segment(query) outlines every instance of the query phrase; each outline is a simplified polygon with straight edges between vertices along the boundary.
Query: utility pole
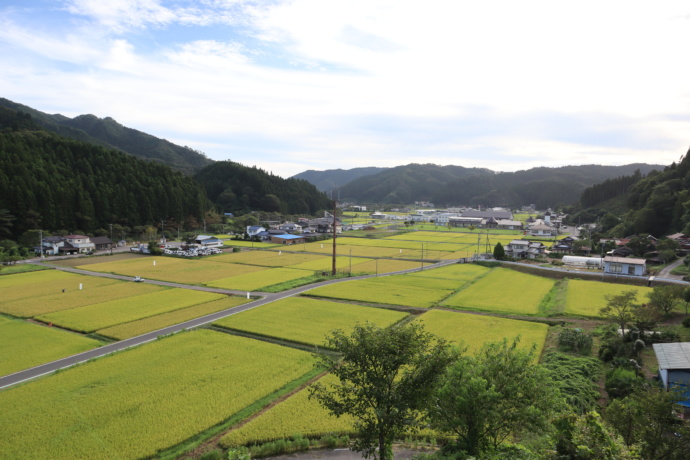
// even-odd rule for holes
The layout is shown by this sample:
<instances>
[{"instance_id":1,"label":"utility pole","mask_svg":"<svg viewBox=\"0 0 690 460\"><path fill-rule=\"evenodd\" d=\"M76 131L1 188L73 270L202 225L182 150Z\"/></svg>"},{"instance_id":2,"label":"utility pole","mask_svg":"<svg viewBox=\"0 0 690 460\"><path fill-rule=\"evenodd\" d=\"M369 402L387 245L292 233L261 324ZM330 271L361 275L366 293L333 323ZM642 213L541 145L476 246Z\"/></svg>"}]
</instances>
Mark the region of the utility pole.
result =
<instances>
[{"instance_id":1,"label":"utility pole","mask_svg":"<svg viewBox=\"0 0 690 460\"><path fill-rule=\"evenodd\" d=\"M43 243L42 230L39 230L39 235L40 241L39 239L40 256L42 260L44 258L43 251Z\"/></svg>"},{"instance_id":2,"label":"utility pole","mask_svg":"<svg viewBox=\"0 0 690 460\"><path fill-rule=\"evenodd\" d=\"M336 213L336 209L337 201L333 201L333 245L332 268L332 276L336 276L336 240L337 228Z\"/></svg>"}]
</instances>

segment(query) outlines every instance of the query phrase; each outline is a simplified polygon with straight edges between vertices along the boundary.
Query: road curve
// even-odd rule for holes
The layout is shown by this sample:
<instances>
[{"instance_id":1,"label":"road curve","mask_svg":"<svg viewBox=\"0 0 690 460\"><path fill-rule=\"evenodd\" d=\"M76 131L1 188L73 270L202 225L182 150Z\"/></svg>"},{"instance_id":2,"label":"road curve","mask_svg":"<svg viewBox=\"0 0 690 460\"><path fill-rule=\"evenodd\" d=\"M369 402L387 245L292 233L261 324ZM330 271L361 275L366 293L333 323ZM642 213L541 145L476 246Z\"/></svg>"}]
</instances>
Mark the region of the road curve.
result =
<instances>
[{"instance_id":1,"label":"road curve","mask_svg":"<svg viewBox=\"0 0 690 460\"><path fill-rule=\"evenodd\" d=\"M184 330L202 326L220 319L285 298L297 295L315 288L331 284L374 277L378 275L363 275L361 276L329 280L296 288L291 290L272 294L264 293L262 298L245 304L144 334L139 336L105 345L98 348L64 358L5 376L0 378L0 390L41 376L119 351L155 340L160 336L171 334ZM149 281L149 283L167 285L176 287L229 294L236 293L245 294L245 291L233 291L197 286L181 285L159 281ZM54 267L71 272L118 279L131 280L131 277L94 272L66 267ZM455 260L449 260L426 266L422 269L429 269L451 264L458 262ZM422 270L421 267L377 276L387 276L414 272Z\"/></svg>"}]
</instances>

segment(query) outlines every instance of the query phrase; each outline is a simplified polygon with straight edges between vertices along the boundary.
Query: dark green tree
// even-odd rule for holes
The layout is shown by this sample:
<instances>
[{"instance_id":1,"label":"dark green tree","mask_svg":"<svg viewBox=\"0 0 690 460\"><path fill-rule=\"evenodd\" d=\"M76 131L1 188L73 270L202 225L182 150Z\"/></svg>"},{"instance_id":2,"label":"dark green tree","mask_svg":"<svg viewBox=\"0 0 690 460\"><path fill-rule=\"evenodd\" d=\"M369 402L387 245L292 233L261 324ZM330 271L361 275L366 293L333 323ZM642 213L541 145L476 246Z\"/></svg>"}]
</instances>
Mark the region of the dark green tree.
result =
<instances>
[{"instance_id":1,"label":"dark green tree","mask_svg":"<svg viewBox=\"0 0 690 460\"><path fill-rule=\"evenodd\" d=\"M494 258L497 260L503 260L505 257L505 250L501 243L499 242L498 242L495 247L493 253Z\"/></svg>"},{"instance_id":2,"label":"dark green tree","mask_svg":"<svg viewBox=\"0 0 690 460\"><path fill-rule=\"evenodd\" d=\"M476 356L462 356L448 369L431 410L432 426L457 437L457 448L475 456L498 446L509 437L525 431L536 433L548 430L552 416L561 408L565 407L559 391L551 381L549 371L536 363L536 346L526 350L518 348L518 338L509 343L505 338L502 342L486 344Z\"/></svg>"},{"instance_id":3,"label":"dark green tree","mask_svg":"<svg viewBox=\"0 0 690 460\"><path fill-rule=\"evenodd\" d=\"M384 460L392 459L392 443L403 431L414 430L420 426L423 412L427 407L445 368L455 357L451 348L442 340L425 331L420 322L383 329L369 323L357 325L349 336L338 329L326 338L326 348L335 350L341 358L335 358L328 354L319 355L319 363L325 366L339 379L340 383L328 388L320 384L312 386L310 395L337 417L348 414L355 418L355 427L358 435L352 449L362 453L367 458L372 457Z\"/></svg>"},{"instance_id":4,"label":"dark green tree","mask_svg":"<svg viewBox=\"0 0 690 460\"><path fill-rule=\"evenodd\" d=\"M655 286L652 291L647 294L651 305L659 309L664 315L668 315L683 298L684 287L679 285L670 285L668 286Z\"/></svg>"}]
</instances>

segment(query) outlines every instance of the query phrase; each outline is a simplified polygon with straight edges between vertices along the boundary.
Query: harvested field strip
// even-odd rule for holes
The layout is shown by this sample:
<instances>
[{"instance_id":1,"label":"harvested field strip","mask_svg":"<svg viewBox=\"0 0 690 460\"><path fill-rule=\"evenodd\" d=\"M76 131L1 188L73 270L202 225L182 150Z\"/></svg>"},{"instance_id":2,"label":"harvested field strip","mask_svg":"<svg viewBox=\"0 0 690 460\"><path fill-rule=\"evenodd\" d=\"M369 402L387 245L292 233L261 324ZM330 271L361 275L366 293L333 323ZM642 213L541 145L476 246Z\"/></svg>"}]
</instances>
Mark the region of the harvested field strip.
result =
<instances>
[{"instance_id":1,"label":"harvested field strip","mask_svg":"<svg viewBox=\"0 0 690 460\"><path fill-rule=\"evenodd\" d=\"M312 271L287 268L274 268L260 272L250 273L208 282L205 285L226 289L253 291L261 290L261 288L310 276L313 274Z\"/></svg>"},{"instance_id":2,"label":"harvested field strip","mask_svg":"<svg viewBox=\"0 0 690 460\"><path fill-rule=\"evenodd\" d=\"M389 277L360 280L339 283L310 290L305 294L312 296L355 301L370 303L375 303L423 308L428 308L435 305L454 291L448 290L430 289L396 284L384 281Z\"/></svg>"},{"instance_id":3,"label":"harvested field strip","mask_svg":"<svg viewBox=\"0 0 690 460\"><path fill-rule=\"evenodd\" d=\"M229 296L221 299L189 307L131 322L96 331L101 335L121 340L140 335L197 318L240 305L252 301L243 297L233 296Z\"/></svg>"},{"instance_id":4,"label":"harvested field strip","mask_svg":"<svg viewBox=\"0 0 690 460\"><path fill-rule=\"evenodd\" d=\"M470 286L444 301L442 305L451 308L488 311L512 314L536 315L539 310L539 304L554 284L553 280L532 275L525 274L504 268L497 268Z\"/></svg>"},{"instance_id":5,"label":"harvested field strip","mask_svg":"<svg viewBox=\"0 0 690 460\"><path fill-rule=\"evenodd\" d=\"M331 415L315 400L309 398L309 388L304 388L286 400L278 404L249 422L225 435L220 441L221 446L226 448L265 442L292 436L298 433L306 437L316 437L329 434L350 434L354 432L352 418L346 415L339 418ZM337 378L329 374L319 381L325 385L333 384L338 382Z\"/></svg>"},{"instance_id":6,"label":"harvested field strip","mask_svg":"<svg viewBox=\"0 0 690 460\"><path fill-rule=\"evenodd\" d=\"M222 262L255 265L269 267L283 267L311 261L322 258L318 255L308 254L298 254L289 252L277 251L245 251L243 252L226 254L212 258L214 262Z\"/></svg>"},{"instance_id":7,"label":"harvested field strip","mask_svg":"<svg viewBox=\"0 0 690 460\"><path fill-rule=\"evenodd\" d=\"M483 315L460 313L438 310L431 310L420 316L417 320L423 322L426 330L460 346L468 346L468 353L476 353L484 343L500 341L504 338L511 340L516 336L520 336L520 348L530 348L533 344L537 346L537 358L541 354L545 341L548 329L546 324L527 321L522 321Z\"/></svg>"},{"instance_id":8,"label":"harvested field strip","mask_svg":"<svg viewBox=\"0 0 690 460\"><path fill-rule=\"evenodd\" d=\"M89 277L88 282L84 283L85 287L81 290L73 289L50 295L42 296L39 303L34 297L22 299L0 304L0 311L19 317L31 317L108 301L120 299L163 290L163 287L150 284L133 283L110 280L114 283L95 287L91 281L99 279L95 277Z\"/></svg>"},{"instance_id":9,"label":"harvested field strip","mask_svg":"<svg viewBox=\"0 0 690 460\"><path fill-rule=\"evenodd\" d=\"M385 327L406 317L407 313L390 310L298 297L292 297L275 302L234 315L222 319L213 323L219 326L244 332L317 346L323 345L325 336L336 328L349 333L357 323L371 322L381 327Z\"/></svg>"},{"instance_id":10,"label":"harvested field strip","mask_svg":"<svg viewBox=\"0 0 690 460\"><path fill-rule=\"evenodd\" d=\"M124 323L199 304L222 298L224 295L183 289L169 288L164 290L132 297L81 307L74 309L38 316L37 319L46 322L51 322L65 328L87 333Z\"/></svg>"},{"instance_id":11,"label":"harvested field strip","mask_svg":"<svg viewBox=\"0 0 690 460\"><path fill-rule=\"evenodd\" d=\"M76 334L19 320L12 320L0 319L0 376L16 372L95 348L101 345L101 342Z\"/></svg>"},{"instance_id":12,"label":"harvested field strip","mask_svg":"<svg viewBox=\"0 0 690 460\"><path fill-rule=\"evenodd\" d=\"M606 306L606 301L605 296L610 295L618 295L625 291L633 290L637 292L637 303L644 303L648 301L647 295L652 289L648 287L607 283L597 281L569 280L566 293L566 299L565 314L572 315L578 315L595 318L600 317L600 309Z\"/></svg>"},{"instance_id":13,"label":"harvested field strip","mask_svg":"<svg viewBox=\"0 0 690 460\"><path fill-rule=\"evenodd\" d=\"M0 392L0 424L3 428L3 441L0 445L0 458L20 460L42 458L95 459L152 458L158 451L180 443L200 432L224 421L234 414L312 370L315 361L310 353L263 342L205 330L179 334L78 366L36 381Z\"/></svg>"}]
</instances>

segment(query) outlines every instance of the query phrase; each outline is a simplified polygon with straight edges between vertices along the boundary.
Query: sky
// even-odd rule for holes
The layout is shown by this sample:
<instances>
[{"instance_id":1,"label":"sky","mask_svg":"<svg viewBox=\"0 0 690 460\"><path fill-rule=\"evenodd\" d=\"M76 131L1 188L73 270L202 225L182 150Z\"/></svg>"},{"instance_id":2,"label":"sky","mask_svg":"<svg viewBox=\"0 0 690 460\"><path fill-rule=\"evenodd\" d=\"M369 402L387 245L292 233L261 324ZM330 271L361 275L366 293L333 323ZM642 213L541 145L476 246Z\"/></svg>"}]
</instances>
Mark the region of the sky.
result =
<instances>
[{"instance_id":1,"label":"sky","mask_svg":"<svg viewBox=\"0 0 690 460\"><path fill-rule=\"evenodd\" d=\"M215 160L230 160L288 177L303 171L426 163L515 171L534 167L591 164L621 165L635 162L665 164L680 160L690 145L690 4L686 1L600 1L331 0L1 0L0 5L0 96L50 114L111 116L121 124L198 150Z\"/></svg>"}]
</instances>

